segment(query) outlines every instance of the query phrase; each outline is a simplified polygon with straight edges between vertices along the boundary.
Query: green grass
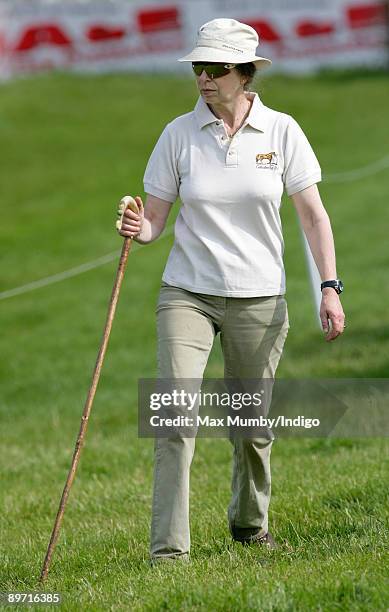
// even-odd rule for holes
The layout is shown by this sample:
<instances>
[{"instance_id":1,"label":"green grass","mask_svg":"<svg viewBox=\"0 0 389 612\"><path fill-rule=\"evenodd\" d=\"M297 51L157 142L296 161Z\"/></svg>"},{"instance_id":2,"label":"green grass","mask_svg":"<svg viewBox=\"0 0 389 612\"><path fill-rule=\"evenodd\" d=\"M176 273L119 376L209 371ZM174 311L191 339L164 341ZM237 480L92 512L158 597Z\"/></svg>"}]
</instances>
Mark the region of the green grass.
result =
<instances>
[{"instance_id":1,"label":"green grass","mask_svg":"<svg viewBox=\"0 0 389 612\"><path fill-rule=\"evenodd\" d=\"M384 439L312 440L280 439L275 442L272 457L273 493L270 514L271 529L283 546L274 553L244 548L230 541L226 521L232 452L227 441L199 439L192 470L191 500L192 562L189 566L149 568L148 551L153 441L137 439L137 378L155 376L155 307L162 270L173 239L169 235L150 246L137 249L131 255L77 477L72 490L46 590L63 592L63 610L321 610L385 610L389 607L388 567L388 441ZM119 75L80 77L58 73L4 84L0 90L2 291L60 272L120 248L121 242L113 229L117 201L125 193L142 194L143 168L153 145L165 122L193 108L197 96L193 82L177 77ZM1 334L1 531L0 590L38 590L37 581L71 456L104 322L116 266L116 261L77 277L0 302ZM321 185L321 194L332 221L337 246L338 272L347 287L342 300L348 321L347 334L327 345L315 321L299 233L291 200L284 199L283 212L291 328L278 373L280 377L389 377L389 301L387 231L389 220L389 171L353 182ZM387 155L387 106L389 79L385 74L350 73L299 79L277 76L258 83L264 104L292 114L304 127L327 174L358 168ZM222 376L221 351L216 344L207 368L207 376Z\"/></svg>"}]
</instances>

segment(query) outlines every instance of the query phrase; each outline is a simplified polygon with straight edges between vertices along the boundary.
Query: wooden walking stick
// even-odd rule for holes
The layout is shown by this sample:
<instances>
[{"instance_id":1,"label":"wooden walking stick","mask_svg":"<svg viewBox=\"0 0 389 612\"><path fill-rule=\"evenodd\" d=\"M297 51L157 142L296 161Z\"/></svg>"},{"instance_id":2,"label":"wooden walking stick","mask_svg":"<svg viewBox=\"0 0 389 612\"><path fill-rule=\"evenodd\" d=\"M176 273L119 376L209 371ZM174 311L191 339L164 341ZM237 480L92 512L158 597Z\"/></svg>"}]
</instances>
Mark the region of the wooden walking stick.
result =
<instances>
[{"instance_id":1,"label":"wooden walking stick","mask_svg":"<svg viewBox=\"0 0 389 612\"><path fill-rule=\"evenodd\" d=\"M74 451L71 465L63 491L47 551L41 572L40 578L40 582L44 582L47 577L52 557L59 533L70 489L74 480L89 419L108 343L116 308L120 290L132 242L132 238L125 238L122 250L110 301L104 330L93 374L92 380L87 397L82 415L80 428ZM138 214L139 210L136 201L128 195L121 200L119 211L121 212L121 217L116 226L120 228L124 212L129 207Z\"/></svg>"}]
</instances>

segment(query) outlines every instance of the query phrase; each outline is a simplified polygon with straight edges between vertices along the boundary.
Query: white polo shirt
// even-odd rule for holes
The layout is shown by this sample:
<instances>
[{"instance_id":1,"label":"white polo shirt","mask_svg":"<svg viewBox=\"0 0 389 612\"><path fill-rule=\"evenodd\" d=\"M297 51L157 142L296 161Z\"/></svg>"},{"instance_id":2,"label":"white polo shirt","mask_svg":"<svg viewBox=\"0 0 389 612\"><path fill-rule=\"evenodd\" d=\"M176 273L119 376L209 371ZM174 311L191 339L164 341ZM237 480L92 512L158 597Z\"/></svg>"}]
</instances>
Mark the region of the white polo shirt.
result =
<instances>
[{"instance_id":1,"label":"white polo shirt","mask_svg":"<svg viewBox=\"0 0 389 612\"><path fill-rule=\"evenodd\" d=\"M175 225L175 240L164 271L163 279L166 283L195 292L220 296L243 297L266 296L284 294L286 289L283 259L284 246L280 214L281 197L284 189L291 195L321 181L321 170L317 159L305 135L295 120L288 115L271 109L262 104L257 94L251 92L246 94L253 102L249 115L240 129L231 139L227 136L223 121L216 117L200 96L194 111L177 118L167 125L160 137L149 159L144 176L144 192L173 203L179 195L182 204Z\"/></svg>"}]
</instances>

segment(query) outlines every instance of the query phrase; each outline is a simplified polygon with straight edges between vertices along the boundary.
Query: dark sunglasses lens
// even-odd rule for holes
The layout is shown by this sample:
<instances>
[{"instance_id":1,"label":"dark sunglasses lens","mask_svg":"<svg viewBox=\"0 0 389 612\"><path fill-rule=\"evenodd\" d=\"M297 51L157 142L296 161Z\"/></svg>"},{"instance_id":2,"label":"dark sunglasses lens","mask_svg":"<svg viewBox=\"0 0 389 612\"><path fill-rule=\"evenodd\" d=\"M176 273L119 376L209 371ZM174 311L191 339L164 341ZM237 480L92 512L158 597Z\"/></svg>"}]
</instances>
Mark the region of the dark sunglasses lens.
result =
<instances>
[{"instance_id":1,"label":"dark sunglasses lens","mask_svg":"<svg viewBox=\"0 0 389 612\"><path fill-rule=\"evenodd\" d=\"M226 75L229 71L229 69L225 69L224 64L207 64L193 63L192 66L194 71L197 76L200 76L205 69L206 74L211 78L217 78Z\"/></svg>"},{"instance_id":2,"label":"dark sunglasses lens","mask_svg":"<svg viewBox=\"0 0 389 612\"><path fill-rule=\"evenodd\" d=\"M193 62L192 67L196 75L199 76L201 75L204 69L204 65L202 64L194 64Z\"/></svg>"}]
</instances>

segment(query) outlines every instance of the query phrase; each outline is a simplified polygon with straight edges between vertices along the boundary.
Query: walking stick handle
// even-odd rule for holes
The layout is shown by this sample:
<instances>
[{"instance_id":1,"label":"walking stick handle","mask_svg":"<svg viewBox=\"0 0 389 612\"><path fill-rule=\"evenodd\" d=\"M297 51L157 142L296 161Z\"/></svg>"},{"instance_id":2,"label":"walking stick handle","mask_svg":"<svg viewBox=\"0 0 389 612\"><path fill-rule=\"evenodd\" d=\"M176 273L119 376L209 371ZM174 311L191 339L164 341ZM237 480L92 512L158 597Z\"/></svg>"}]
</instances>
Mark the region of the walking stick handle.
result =
<instances>
[{"instance_id":1,"label":"walking stick handle","mask_svg":"<svg viewBox=\"0 0 389 612\"><path fill-rule=\"evenodd\" d=\"M132 238L125 238L123 244L115 280L110 299L103 335L100 345L93 373L92 380L84 407L79 431L73 455L71 466L64 487L48 547L39 579L43 583L46 579L49 571L51 560L58 538L70 489L74 480L92 407L109 339L118 299L132 242ZM133 203L127 200L128 197L136 204L135 200L127 196L122 199L121 203L125 203L125 208Z\"/></svg>"}]
</instances>

